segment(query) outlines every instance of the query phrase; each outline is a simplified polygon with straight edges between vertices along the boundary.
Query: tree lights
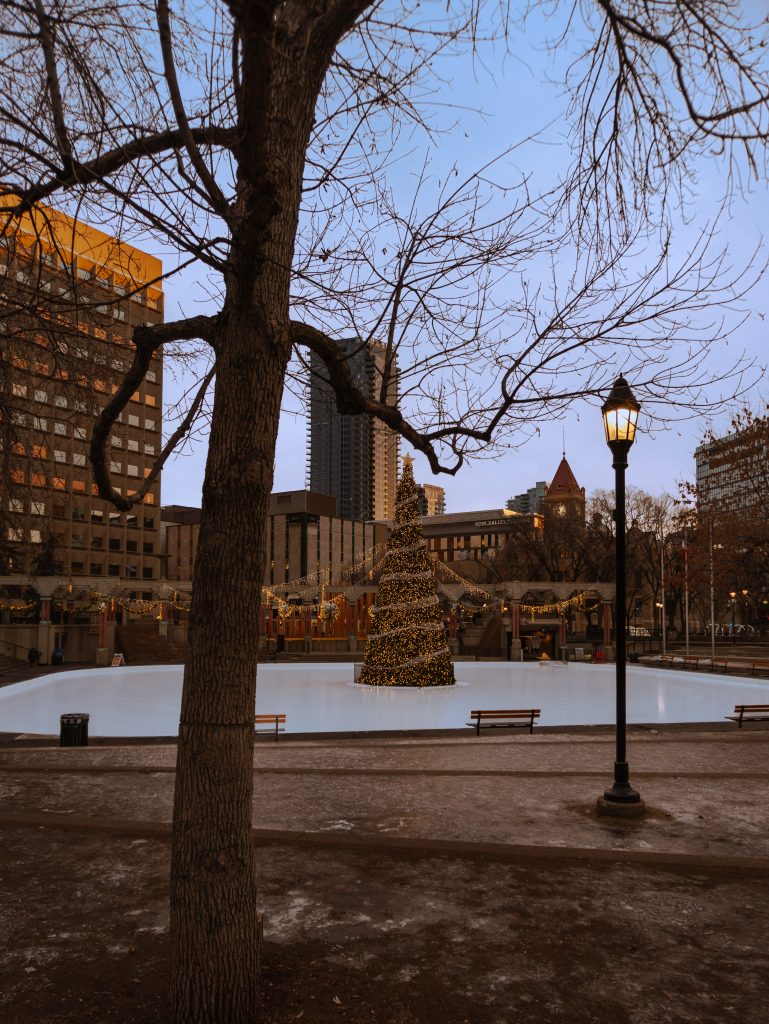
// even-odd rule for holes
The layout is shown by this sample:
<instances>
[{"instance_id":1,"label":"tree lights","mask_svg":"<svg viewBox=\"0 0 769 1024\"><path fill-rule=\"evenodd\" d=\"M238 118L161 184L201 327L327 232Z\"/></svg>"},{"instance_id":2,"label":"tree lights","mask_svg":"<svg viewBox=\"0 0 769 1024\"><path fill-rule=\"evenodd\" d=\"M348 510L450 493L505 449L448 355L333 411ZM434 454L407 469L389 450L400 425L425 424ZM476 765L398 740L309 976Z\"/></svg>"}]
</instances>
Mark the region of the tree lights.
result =
<instances>
[{"instance_id":1,"label":"tree lights","mask_svg":"<svg viewBox=\"0 0 769 1024\"><path fill-rule=\"evenodd\" d=\"M420 687L454 685L455 679L436 587L433 564L427 549L419 520L418 491L413 477L412 460L406 457L396 496L395 519L382 567L378 594L359 683L371 685Z\"/></svg>"}]
</instances>

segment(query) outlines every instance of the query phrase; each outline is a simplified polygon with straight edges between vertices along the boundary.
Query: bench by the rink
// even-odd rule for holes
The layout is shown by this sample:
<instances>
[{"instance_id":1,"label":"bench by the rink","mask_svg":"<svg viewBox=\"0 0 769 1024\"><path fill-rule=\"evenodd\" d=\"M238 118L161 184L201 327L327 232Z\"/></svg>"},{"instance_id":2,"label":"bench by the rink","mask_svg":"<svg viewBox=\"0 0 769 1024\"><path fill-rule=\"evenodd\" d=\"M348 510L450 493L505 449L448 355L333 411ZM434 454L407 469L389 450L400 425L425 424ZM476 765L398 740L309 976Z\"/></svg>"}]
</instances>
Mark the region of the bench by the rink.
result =
<instances>
[{"instance_id":1,"label":"bench by the rink","mask_svg":"<svg viewBox=\"0 0 769 1024\"><path fill-rule=\"evenodd\" d=\"M277 742L279 733L286 730L284 730L286 719L286 714L259 714L254 717L255 731L257 734L262 733L273 733ZM259 728L259 726L269 726L269 728Z\"/></svg>"},{"instance_id":2,"label":"bench by the rink","mask_svg":"<svg viewBox=\"0 0 769 1024\"><path fill-rule=\"evenodd\" d=\"M736 722L741 729L744 722L759 721L769 721L769 704L761 704L751 705L739 704L735 706L733 715L725 716L725 718Z\"/></svg>"},{"instance_id":3,"label":"bench by the rink","mask_svg":"<svg viewBox=\"0 0 769 1024\"><path fill-rule=\"evenodd\" d=\"M471 721L465 724L476 729L476 735L480 735L480 728L517 727L528 727L531 735L535 721L540 715L540 709L514 709L512 710L470 710Z\"/></svg>"}]
</instances>

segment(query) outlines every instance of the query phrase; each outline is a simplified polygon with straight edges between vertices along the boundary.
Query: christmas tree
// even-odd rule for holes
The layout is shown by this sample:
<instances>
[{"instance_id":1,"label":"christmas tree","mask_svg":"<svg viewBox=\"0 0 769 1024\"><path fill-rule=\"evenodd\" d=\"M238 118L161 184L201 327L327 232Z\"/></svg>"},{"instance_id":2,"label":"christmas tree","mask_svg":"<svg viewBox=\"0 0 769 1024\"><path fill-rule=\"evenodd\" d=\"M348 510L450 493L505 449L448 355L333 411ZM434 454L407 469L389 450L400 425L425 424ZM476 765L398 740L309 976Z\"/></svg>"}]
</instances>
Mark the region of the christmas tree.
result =
<instances>
[{"instance_id":1,"label":"christmas tree","mask_svg":"<svg viewBox=\"0 0 769 1024\"><path fill-rule=\"evenodd\" d=\"M427 550L419 518L418 491L413 477L412 460L407 455L396 495L395 520L381 568L380 584L359 682L367 685L416 687L454 685L455 679L436 587L432 561Z\"/></svg>"}]
</instances>

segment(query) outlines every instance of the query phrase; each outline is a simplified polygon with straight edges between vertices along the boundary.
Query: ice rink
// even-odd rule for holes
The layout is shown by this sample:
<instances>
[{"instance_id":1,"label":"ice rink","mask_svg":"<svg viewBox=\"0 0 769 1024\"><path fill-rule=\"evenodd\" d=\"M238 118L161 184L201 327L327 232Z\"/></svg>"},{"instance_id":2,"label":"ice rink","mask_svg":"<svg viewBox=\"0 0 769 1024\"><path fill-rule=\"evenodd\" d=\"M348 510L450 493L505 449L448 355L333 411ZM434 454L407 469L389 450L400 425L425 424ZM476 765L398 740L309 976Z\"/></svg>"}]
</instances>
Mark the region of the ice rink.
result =
<instances>
[{"instance_id":1,"label":"ice rink","mask_svg":"<svg viewBox=\"0 0 769 1024\"><path fill-rule=\"evenodd\" d=\"M363 687L353 684L354 664L296 664L260 665L255 710L261 713L286 713L288 733L449 729L464 727L471 708L510 708L541 707L541 726L611 724L615 715L614 666L549 663L456 663L457 686L419 690ZM89 733L93 736L173 736L177 735L183 666L141 666L61 672L0 688L0 732L58 735L61 713L84 712L90 714ZM722 721L736 703L769 703L769 681L628 666L628 724L642 724Z\"/></svg>"}]
</instances>

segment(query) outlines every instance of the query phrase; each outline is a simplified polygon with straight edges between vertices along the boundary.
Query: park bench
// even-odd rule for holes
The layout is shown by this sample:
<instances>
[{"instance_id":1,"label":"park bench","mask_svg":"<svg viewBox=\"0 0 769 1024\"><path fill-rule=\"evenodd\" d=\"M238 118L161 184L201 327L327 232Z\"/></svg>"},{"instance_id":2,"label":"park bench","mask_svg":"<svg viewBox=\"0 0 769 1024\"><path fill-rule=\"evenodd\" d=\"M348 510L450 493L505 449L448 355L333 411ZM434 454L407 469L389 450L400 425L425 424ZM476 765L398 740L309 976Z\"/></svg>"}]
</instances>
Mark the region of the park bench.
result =
<instances>
[{"instance_id":1,"label":"park bench","mask_svg":"<svg viewBox=\"0 0 769 1024\"><path fill-rule=\"evenodd\" d=\"M262 733L272 733L273 729L276 743L278 739L279 732L285 731L283 727L286 721L286 714L259 714L254 717L255 731L257 734ZM270 728L257 728L260 726L270 726Z\"/></svg>"},{"instance_id":2,"label":"park bench","mask_svg":"<svg viewBox=\"0 0 769 1024\"><path fill-rule=\"evenodd\" d=\"M739 728L742 728L743 722L758 721L769 721L769 704L761 704L751 705L739 704L735 706L734 715L724 717L737 723Z\"/></svg>"},{"instance_id":3,"label":"park bench","mask_svg":"<svg viewBox=\"0 0 769 1024\"><path fill-rule=\"evenodd\" d=\"M531 735L533 731L534 720L540 717L540 709L515 709L511 710L470 710L471 721L465 724L476 729L476 735L480 735L480 728L528 727Z\"/></svg>"}]
</instances>

